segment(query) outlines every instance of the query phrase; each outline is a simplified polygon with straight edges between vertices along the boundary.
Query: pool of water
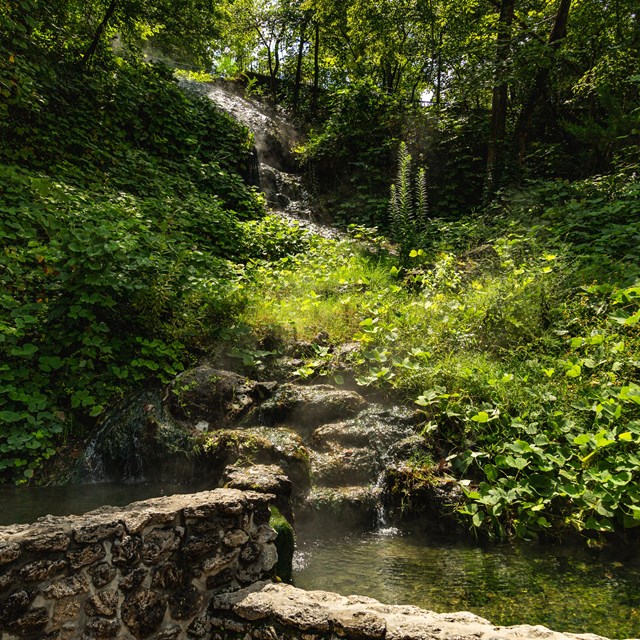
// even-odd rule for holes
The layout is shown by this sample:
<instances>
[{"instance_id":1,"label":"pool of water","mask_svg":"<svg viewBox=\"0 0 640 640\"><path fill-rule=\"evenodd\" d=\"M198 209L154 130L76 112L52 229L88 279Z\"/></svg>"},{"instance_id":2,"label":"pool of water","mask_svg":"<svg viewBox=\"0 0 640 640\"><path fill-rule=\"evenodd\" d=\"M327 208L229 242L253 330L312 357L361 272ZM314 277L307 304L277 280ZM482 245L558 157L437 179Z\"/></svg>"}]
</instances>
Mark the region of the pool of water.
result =
<instances>
[{"instance_id":1,"label":"pool of water","mask_svg":"<svg viewBox=\"0 0 640 640\"><path fill-rule=\"evenodd\" d=\"M636 555L595 552L579 547L527 545L479 545L434 534L415 528L380 532L340 533L322 536L303 528L298 535L298 548L295 559L294 584L301 588L333 591L345 595L356 594L367 595L389 604L409 604L441 612L468 610L501 625L522 624L541 624L556 630L577 633L595 633L612 638L640 637L640 558Z\"/></svg>"},{"instance_id":2,"label":"pool of water","mask_svg":"<svg viewBox=\"0 0 640 640\"><path fill-rule=\"evenodd\" d=\"M59 487L24 487L0 486L0 525L29 523L44 515L79 515L104 505L123 506L133 502L159 496L189 493L197 489L188 486L166 483L127 484L123 483L95 483L97 484L71 485Z\"/></svg>"},{"instance_id":3,"label":"pool of water","mask_svg":"<svg viewBox=\"0 0 640 640\"><path fill-rule=\"evenodd\" d=\"M557 630L579 633L590 632L613 638L640 638L640 556L635 545L612 552L594 552L581 547L527 544L517 545L483 545L431 532L420 526L372 531L339 530L333 521L298 524L294 583L301 588L333 591L346 595L355 594L366 595L390 604L410 604L441 612L469 610L498 624L541 624ZM103 505L121 506L152 497L197 491L206 488L167 483L133 484L109 483L60 487L0 487L0 525L31 522L43 515L80 514Z\"/></svg>"}]
</instances>

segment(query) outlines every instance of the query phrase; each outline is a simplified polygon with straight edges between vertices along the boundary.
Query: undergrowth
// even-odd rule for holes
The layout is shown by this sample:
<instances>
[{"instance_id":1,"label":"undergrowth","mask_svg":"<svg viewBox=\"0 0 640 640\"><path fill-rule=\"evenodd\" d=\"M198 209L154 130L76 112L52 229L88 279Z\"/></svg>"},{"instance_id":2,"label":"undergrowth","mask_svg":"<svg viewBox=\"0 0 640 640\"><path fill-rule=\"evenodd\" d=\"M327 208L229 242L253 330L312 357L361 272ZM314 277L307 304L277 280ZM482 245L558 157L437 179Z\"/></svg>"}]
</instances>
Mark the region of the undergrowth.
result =
<instances>
[{"instance_id":1,"label":"undergrowth","mask_svg":"<svg viewBox=\"0 0 640 640\"><path fill-rule=\"evenodd\" d=\"M241 179L252 147L249 133L203 99L184 95L166 69L116 60L100 73L85 75L72 67L39 65L28 68L29 92L21 101L9 100L0 120L0 236L3 246L0 256L0 481L26 482L68 436L82 436L109 403L129 389L153 379L169 380L199 353L236 314L243 300L238 281L244 261L259 254L252 241L270 235L253 219L263 214L263 202ZM24 84L28 81L16 71L13 80Z\"/></svg>"},{"instance_id":2,"label":"undergrowth","mask_svg":"<svg viewBox=\"0 0 640 640\"><path fill-rule=\"evenodd\" d=\"M496 537L558 535L579 531L595 544L604 533L640 524L639 446L640 442L640 389L638 385L640 300L638 243L633 240L638 218L635 180L623 175L576 183L530 184L528 191L507 197L499 211L457 222L432 220L417 249L403 256L394 255L374 232L357 228L359 242L316 240L305 253L249 267L244 278L249 303L239 318L252 332L256 346L267 337L312 342L313 353L296 372L301 379L332 378L340 384L351 370L360 385L374 386L414 402L423 415L422 431L438 461L444 459L465 490L465 501L459 513L473 528ZM349 342L354 348L339 348Z\"/></svg>"}]
</instances>

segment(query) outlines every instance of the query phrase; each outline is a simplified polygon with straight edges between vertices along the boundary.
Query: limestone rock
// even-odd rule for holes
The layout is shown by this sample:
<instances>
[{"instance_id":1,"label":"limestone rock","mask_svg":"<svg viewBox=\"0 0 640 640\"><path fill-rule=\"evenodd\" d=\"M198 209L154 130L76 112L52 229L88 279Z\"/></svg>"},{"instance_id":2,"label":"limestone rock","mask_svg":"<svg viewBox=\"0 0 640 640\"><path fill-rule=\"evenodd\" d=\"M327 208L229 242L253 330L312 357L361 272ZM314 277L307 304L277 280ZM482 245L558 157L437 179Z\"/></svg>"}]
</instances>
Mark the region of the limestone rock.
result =
<instances>
[{"instance_id":1,"label":"limestone rock","mask_svg":"<svg viewBox=\"0 0 640 640\"><path fill-rule=\"evenodd\" d=\"M166 559L179 547L180 541L180 537L175 530L154 530L144 537L142 549L142 557L146 565L156 564Z\"/></svg>"},{"instance_id":2,"label":"limestone rock","mask_svg":"<svg viewBox=\"0 0 640 640\"><path fill-rule=\"evenodd\" d=\"M117 619L97 618L91 618L87 623L85 628L88 633L89 637L101 639L112 638L117 637L121 629L120 623Z\"/></svg>"},{"instance_id":3,"label":"limestone rock","mask_svg":"<svg viewBox=\"0 0 640 640\"><path fill-rule=\"evenodd\" d=\"M126 572L119 584L120 589L124 591L130 591L140 586L145 580L148 574L147 570L141 567L124 572Z\"/></svg>"},{"instance_id":4,"label":"limestone rock","mask_svg":"<svg viewBox=\"0 0 640 640\"><path fill-rule=\"evenodd\" d=\"M84 605L84 609L87 615L91 617L102 616L107 617L111 617L115 616L117 611L118 597L116 590L106 590L98 593L87 600Z\"/></svg>"},{"instance_id":5,"label":"limestone rock","mask_svg":"<svg viewBox=\"0 0 640 640\"><path fill-rule=\"evenodd\" d=\"M117 565L131 566L139 561L141 557L142 540L138 537L129 535L115 541L112 546L112 562Z\"/></svg>"},{"instance_id":6,"label":"limestone rock","mask_svg":"<svg viewBox=\"0 0 640 640\"><path fill-rule=\"evenodd\" d=\"M276 392L273 397L263 403L256 413L256 417L261 423L269 425L289 424L306 433L317 427L349 416L353 416L365 409L368 403L360 394L352 391L337 389L329 385L315 385L307 386L292 384L284 384Z\"/></svg>"},{"instance_id":7,"label":"limestone rock","mask_svg":"<svg viewBox=\"0 0 640 640\"><path fill-rule=\"evenodd\" d=\"M76 575L58 580L53 583L43 590L45 596L52 599L60 599L65 598L79 594L89 592L89 585L87 579L83 576L74 576Z\"/></svg>"},{"instance_id":8,"label":"limestone rock","mask_svg":"<svg viewBox=\"0 0 640 640\"><path fill-rule=\"evenodd\" d=\"M156 632L160 626L164 617L167 604L163 597L147 589L141 589L126 597L121 608L122 620L129 630L134 634L136 638L147 638Z\"/></svg>"},{"instance_id":9,"label":"limestone rock","mask_svg":"<svg viewBox=\"0 0 640 640\"><path fill-rule=\"evenodd\" d=\"M194 618L204 605L204 596L198 592L196 588L192 586L187 586L175 592L169 599L169 610L172 618L179 621L184 620L188 620Z\"/></svg>"},{"instance_id":10,"label":"limestone rock","mask_svg":"<svg viewBox=\"0 0 640 640\"><path fill-rule=\"evenodd\" d=\"M254 381L232 372L215 369L206 365L184 372L171 383L168 393L168 406L171 414L179 420L187 421L191 424L206 423L205 430L222 428L231 424L244 415L259 402L269 396L275 388L275 384Z\"/></svg>"},{"instance_id":11,"label":"limestone rock","mask_svg":"<svg viewBox=\"0 0 640 640\"><path fill-rule=\"evenodd\" d=\"M236 529L228 532L223 539L223 543L226 547L231 548L241 547L243 545L248 542L249 538L248 534L244 531L240 529Z\"/></svg>"},{"instance_id":12,"label":"limestone rock","mask_svg":"<svg viewBox=\"0 0 640 640\"><path fill-rule=\"evenodd\" d=\"M47 552L66 551L70 543L69 535L65 531L57 529L51 530L45 527L41 528L36 525L23 540L24 547L29 551L36 552Z\"/></svg>"},{"instance_id":13,"label":"limestone rock","mask_svg":"<svg viewBox=\"0 0 640 640\"><path fill-rule=\"evenodd\" d=\"M2 541L0 544L0 565L6 564L18 558L21 554L20 545L16 543L6 542Z\"/></svg>"},{"instance_id":14,"label":"limestone rock","mask_svg":"<svg viewBox=\"0 0 640 640\"><path fill-rule=\"evenodd\" d=\"M233 614L246 622L244 629L252 628L252 637L262 637L260 630L266 632L266 637L283 637L282 629L286 629L287 637L312 638L316 632L351 639L390 640L531 640L539 638L549 640L605 640L592 634L575 635L558 633L540 626L496 627L486 620L470 613L439 614L414 607L384 605L373 599L360 596L346 596L320 591L307 592L284 584L258 583L235 593L215 595L212 601L212 616L225 620L224 612Z\"/></svg>"},{"instance_id":15,"label":"limestone rock","mask_svg":"<svg viewBox=\"0 0 640 640\"><path fill-rule=\"evenodd\" d=\"M91 577L93 585L98 588L104 587L114 579L117 573L115 568L106 563L101 563L89 569L89 574Z\"/></svg>"},{"instance_id":16,"label":"limestone rock","mask_svg":"<svg viewBox=\"0 0 640 640\"><path fill-rule=\"evenodd\" d=\"M97 544L85 547L78 550L68 551L67 554L67 558L71 567L77 569L87 565L91 565L96 563L105 557L106 552L102 544Z\"/></svg>"},{"instance_id":17,"label":"limestone rock","mask_svg":"<svg viewBox=\"0 0 640 640\"><path fill-rule=\"evenodd\" d=\"M19 574L20 577L27 582L42 582L55 575L63 571L68 564L64 561L60 560L56 561L51 561L44 560L32 562L26 565L20 569Z\"/></svg>"},{"instance_id":18,"label":"limestone rock","mask_svg":"<svg viewBox=\"0 0 640 640\"><path fill-rule=\"evenodd\" d=\"M224 470L221 484L226 487L244 490L252 489L259 492L272 494L276 496L275 504L281 512L289 521L293 521L293 511L291 502L292 492L292 483L289 477L285 475L281 467L277 465L262 465L258 464L249 467L229 466Z\"/></svg>"},{"instance_id":19,"label":"limestone rock","mask_svg":"<svg viewBox=\"0 0 640 640\"><path fill-rule=\"evenodd\" d=\"M20 617L10 622L6 627L20 636L28 636L42 631L47 624L49 619L48 611L43 607L35 607Z\"/></svg>"}]
</instances>

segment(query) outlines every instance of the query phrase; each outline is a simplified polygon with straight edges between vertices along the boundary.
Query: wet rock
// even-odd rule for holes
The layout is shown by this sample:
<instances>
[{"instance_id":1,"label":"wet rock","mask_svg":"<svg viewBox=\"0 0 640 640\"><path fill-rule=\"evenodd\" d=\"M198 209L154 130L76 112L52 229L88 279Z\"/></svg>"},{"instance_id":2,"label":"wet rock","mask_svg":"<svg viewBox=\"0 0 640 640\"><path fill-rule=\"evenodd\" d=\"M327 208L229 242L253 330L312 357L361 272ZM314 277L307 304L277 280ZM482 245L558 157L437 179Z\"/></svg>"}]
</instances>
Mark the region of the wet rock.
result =
<instances>
[{"instance_id":1,"label":"wet rock","mask_svg":"<svg viewBox=\"0 0 640 640\"><path fill-rule=\"evenodd\" d=\"M98 588L102 588L111 582L115 577L117 573L115 568L106 563L102 563L89 569L89 574L91 577L93 585Z\"/></svg>"},{"instance_id":2,"label":"wet rock","mask_svg":"<svg viewBox=\"0 0 640 640\"><path fill-rule=\"evenodd\" d=\"M215 459L217 465L224 469L231 465L235 465L241 460L248 465L278 465L292 482L292 490L298 497L305 494L310 485L309 452L301 437L291 429L262 427L258 426L239 429L220 430L208 435L204 445L209 459Z\"/></svg>"},{"instance_id":3,"label":"wet rock","mask_svg":"<svg viewBox=\"0 0 640 640\"><path fill-rule=\"evenodd\" d=\"M438 475L437 464L433 468L411 465L400 465L389 468L385 473L383 501L389 510L394 511L402 510L405 517L409 515L432 515L432 526L444 530L456 529L459 525L455 516L456 508L463 500L463 492L459 484L453 479L444 475Z\"/></svg>"},{"instance_id":4,"label":"wet rock","mask_svg":"<svg viewBox=\"0 0 640 640\"><path fill-rule=\"evenodd\" d=\"M373 526L376 521L376 515L380 504L382 489L376 486L343 486L334 488L320 487L314 487L300 508L300 516L306 519L326 518L328 514L337 525L345 524L363 526Z\"/></svg>"},{"instance_id":5,"label":"wet rock","mask_svg":"<svg viewBox=\"0 0 640 640\"><path fill-rule=\"evenodd\" d=\"M221 428L232 424L262 400L268 397L274 389L274 385L254 381L232 372L217 369L204 365L180 374L171 384L168 393L168 409L178 420L187 421L191 424L207 423L201 427L205 430Z\"/></svg>"},{"instance_id":6,"label":"wet rock","mask_svg":"<svg viewBox=\"0 0 640 640\"><path fill-rule=\"evenodd\" d=\"M324 425L315 430L312 435L312 444L319 450L329 450L336 447L349 448L371 448L386 456L390 448L400 441L415 435L417 419L415 412L398 407L391 407L385 408L375 405L361 412L357 417Z\"/></svg>"},{"instance_id":7,"label":"wet rock","mask_svg":"<svg viewBox=\"0 0 640 640\"><path fill-rule=\"evenodd\" d=\"M313 452L311 458L311 465L314 482L317 486L326 487L336 487L351 485L370 485L375 483L381 469L381 459L374 449L339 449L329 452Z\"/></svg>"},{"instance_id":8,"label":"wet rock","mask_svg":"<svg viewBox=\"0 0 640 640\"><path fill-rule=\"evenodd\" d=\"M273 397L263 403L255 414L255 419L264 424L269 425L288 424L305 434L318 426L358 414L366 408L368 402L357 392L338 389L329 385L316 385L306 386L291 384L284 384L276 392Z\"/></svg>"},{"instance_id":9,"label":"wet rock","mask_svg":"<svg viewBox=\"0 0 640 640\"><path fill-rule=\"evenodd\" d=\"M161 480L170 477L176 482L187 482L192 479L194 470L192 454L196 439L192 429L175 423L162 406L163 389L155 387L127 397L110 409L78 462L74 475L76 482L95 482L112 481L135 482Z\"/></svg>"},{"instance_id":10,"label":"wet rock","mask_svg":"<svg viewBox=\"0 0 640 640\"><path fill-rule=\"evenodd\" d=\"M91 617L102 616L107 617L111 617L115 616L117 611L118 597L116 590L105 590L89 598L84 605L84 609L87 615Z\"/></svg>"},{"instance_id":11,"label":"wet rock","mask_svg":"<svg viewBox=\"0 0 640 640\"><path fill-rule=\"evenodd\" d=\"M152 591L145 589L141 589L126 597L122 605L121 610L122 620L129 630L134 634L136 638L147 638L156 632L160 626L163 620L167 606L165 599Z\"/></svg>"}]
</instances>

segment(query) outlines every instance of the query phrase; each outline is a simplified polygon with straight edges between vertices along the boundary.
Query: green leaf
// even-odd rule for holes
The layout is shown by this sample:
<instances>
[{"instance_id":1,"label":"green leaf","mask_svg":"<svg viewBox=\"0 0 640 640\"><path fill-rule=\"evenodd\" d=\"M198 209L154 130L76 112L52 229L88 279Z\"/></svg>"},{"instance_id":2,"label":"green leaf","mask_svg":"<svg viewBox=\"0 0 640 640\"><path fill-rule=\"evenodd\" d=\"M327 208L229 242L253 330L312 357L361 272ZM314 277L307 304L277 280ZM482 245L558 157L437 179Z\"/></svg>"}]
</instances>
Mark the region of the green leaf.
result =
<instances>
[{"instance_id":1,"label":"green leaf","mask_svg":"<svg viewBox=\"0 0 640 640\"><path fill-rule=\"evenodd\" d=\"M471 420L474 421L478 423L487 423L490 419L490 417L488 413L484 411L481 411L471 417Z\"/></svg>"},{"instance_id":2,"label":"green leaf","mask_svg":"<svg viewBox=\"0 0 640 640\"><path fill-rule=\"evenodd\" d=\"M578 364L574 364L572 367L567 370L565 374L567 377L576 378L580 376L582 371L581 366Z\"/></svg>"},{"instance_id":3,"label":"green leaf","mask_svg":"<svg viewBox=\"0 0 640 640\"><path fill-rule=\"evenodd\" d=\"M487 464L483 466L483 470L488 480L493 482L498 479L499 474L499 470L495 465L491 464Z\"/></svg>"}]
</instances>

